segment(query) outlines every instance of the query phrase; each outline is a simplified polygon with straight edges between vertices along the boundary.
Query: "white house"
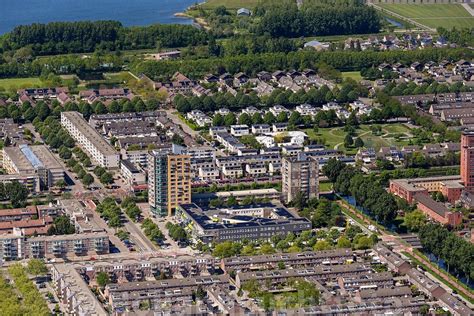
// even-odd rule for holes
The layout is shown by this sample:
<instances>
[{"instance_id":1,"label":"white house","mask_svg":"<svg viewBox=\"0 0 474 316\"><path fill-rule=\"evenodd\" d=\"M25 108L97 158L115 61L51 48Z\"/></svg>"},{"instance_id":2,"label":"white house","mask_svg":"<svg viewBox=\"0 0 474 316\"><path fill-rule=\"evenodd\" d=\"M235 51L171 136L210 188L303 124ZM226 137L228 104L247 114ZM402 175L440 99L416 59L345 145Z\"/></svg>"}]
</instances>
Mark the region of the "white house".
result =
<instances>
[{"instance_id":1,"label":"white house","mask_svg":"<svg viewBox=\"0 0 474 316\"><path fill-rule=\"evenodd\" d=\"M252 125L252 134L267 134L271 132L271 128L270 125L266 124L254 124L256 125Z\"/></svg>"},{"instance_id":2,"label":"white house","mask_svg":"<svg viewBox=\"0 0 474 316\"><path fill-rule=\"evenodd\" d=\"M316 115L318 111L316 108L309 104L303 104L296 106L295 111L299 113L303 116L309 115L310 116L314 116Z\"/></svg>"},{"instance_id":3,"label":"white house","mask_svg":"<svg viewBox=\"0 0 474 316\"><path fill-rule=\"evenodd\" d=\"M271 136L257 136L256 138L257 142L258 142L263 145L263 146L267 148L271 148L275 146L275 142L273 137Z\"/></svg>"},{"instance_id":4,"label":"white house","mask_svg":"<svg viewBox=\"0 0 474 316\"><path fill-rule=\"evenodd\" d=\"M250 134L249 127L246 125L232 125L231 128L231 133L232 135L237 137L241 136L248 135Z\"/></svg>"},{"instance_id":5,"label":"white house","mask_svg":"<svg viewBox=\"0 0 474 316\"><path fill-rule=\"evenodd\" d=\"M272 107L268 110L276 117L281 113L284 112L288 114L291 112L288 109L281 105L276 105Z\"/></svg>"}]
</instances>

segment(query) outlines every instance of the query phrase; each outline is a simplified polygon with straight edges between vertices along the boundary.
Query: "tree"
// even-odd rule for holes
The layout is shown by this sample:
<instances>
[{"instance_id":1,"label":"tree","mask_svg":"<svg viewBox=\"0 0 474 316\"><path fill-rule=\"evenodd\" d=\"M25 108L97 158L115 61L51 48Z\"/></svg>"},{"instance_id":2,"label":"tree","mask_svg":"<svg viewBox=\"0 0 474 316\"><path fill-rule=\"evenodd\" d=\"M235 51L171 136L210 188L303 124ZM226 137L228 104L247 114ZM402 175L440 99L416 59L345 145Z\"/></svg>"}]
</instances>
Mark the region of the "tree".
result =
<instances>
[{"instance_id":1,"label":"tree","mask_svg":"<svg viewBox=\"0 0 474 316\"><path fill-rule=\"evenodd\" d=\"M328 241L324 240L318 240L315 245L313 249L316 251L328 250L332 248Z\"/></svg>"},{"instance_id":2,"label":"tree","mask_svg":"<svg viewBox=\"0 0 474 316\"><path fill-rule=\"evenodd\" d=\"M276 119L274 115L269 111L268 110L265 114L263 119L264 123L265 123L270 125L276 122Z\"/></svg>"},{"instance_id":3,"label":"tree","mask_svg":"<svg viewBox=\"0 0 474 316\"><path fill-rule=\"evenodd\" d=\"M404 225L406 226L409 231L414 232L418 232L427 222L427 218L424 214L424 213L419 210L415 210L415 211L405 213L403 220Z\"/></svg>"},{"instance_id":4,"label":"tree","mask_svg":"<svg viewBox=\"0 0 474 316\"><path fill-rule=\"evenodd\" d=\"M351 247L351 243L349 239L347 237L343 236L342 236L338 239L337 244L337 248L349 248Z\"/></svg>"},{"instance_id":5,"label":"tree","mask_svg":"<svg viewBox=\"0 0 474 316\"><path fill-rule=\"evenodd\" d=\"M282 112L280 113L279 113L276 119L277 122L280 123L284 123L288 122L288 116L286 112Z\"/></svg>"},{"instance_id":6,"label":"tree","mask_svg":"<svg viewBox=\"0 0 474 316\"><path fill-rule=\"evenodd\" d=\"M335 183L338 177L342 170L346 167L345 163L334 158L332 158L328 160L328 161L323 167L323 172L328 178L332 183Z\"/></svg>"},{"instance_id":7,"label":"tree","mask_svg":"<svg viewBox=\"0 0 474 316\"><path fill-rule=\"evenodd\" d=\"M113 182L113 178L111 174L108 172L103 173L100 177L100 182L103 184L111 184Z\"/></svg>"},{"instance_id":8,"label":"tree","mask_svg":"<svg viewBox=\"0 0 474 316\"><path fill-rule=\"evenodd\" d=\"M53 224L48 230L48 235L61 235L74 234L75 232L75 228L70 219L69 216L65 215L60 215L54 219Z\"/></svg>"},{"instance_id":9,"label":"tree","mask_svg":"<svg viewBox=\"0 0 474 316\"><path fill-rule=\"evenodd\" d=\"M224 119L221 114L218 113L214 115L213 120L213 121L212 125L215 126L220 126L224 125Z\"/></svg>"},{"instance_id":10,"label":"tree","mask_svg":"<svg viewBox=\"0 0 474 316\"><path fill-rule=\"evenodd\" d=\"M39 275L43 275L49 272L43 260L33 258L28 261L27 267L27 271L28 273L36 276Z\"/></svg>"},{"instance_id":11,"label":"tree","mask_svg":"<svg viewBox=\"0 0 474 316\"><path fill-rule=\"evenodd\" d=\"M64 189L67 185L67 184L64 179L62 179L58 180L55 184L55 186L61 189Z\"/></svg>"},{"instance_id":12,"label":"tree","mask_svg":"<svg viewBox=\"0 0 474 316\"><path fill-rule=\"evenodd\" d=\"M246 125L248 126L252 125L252 118L246 113L241 113L238 119L238 123L242 125Z\"/></svg>"},{"instance_id":13,"label":"tree","mask_svg":"<svg viewBox=\"0 0 474 316\"><path fill-rule=\"evenodd\" d=\"M207 292L205 291L201 285L199 285L196 290L196 298L200 300L202 300L207 296Z\"/></svg>"},{"instance_id":14,"label":"tree","mask_svg":"<svg viewBox=\"0 0 474 316\"><path fill-rule=\"evenodd\" d=\"M17 181L13 181L11 182L6 184L5 187L5 193L14 208L18 208L24 206L26 202L29 192L29 190L22 184Z\"/></svg>"},{"instance_id":15,"label":"tree","mask_svg":"<svg viewBox=\"0 0 474 316\"><path fill-rule=\"evenodd\" d=\"M185 144L184 141L184 140L180 135L175 133L172 137L171 140L172 143L177 145L181 145L181 146Z\"/></svg>"},{"instance_id":16,"label":"tree","mask_svg":"<svg viewBox=\"0 0 474 316\"><path fill-rule=\"evenodd\" d=\"M236 200L235 196L232 195L227 199L226 204L227 207L231 207L237 205L238 205L237 198Z\"/></svg>"},{"instance_id":17,"label":"tree","mask_svg":"<svg viewBox=\"0 0 474 316\"><path fill-rule=\"evenodd\" d=\"M94 179L92 175L88 173L86 173L82 178L82 180L81 178L83 184L87 186L88 186L94 182Z\"/></svg>"},{"instance_id":18,"label":"tree","mask_svg":"<svg viewBox=\"0 0 474 316\"><path fill-rule=\"evenodd\" d=\"M372 245L372 240L368 237L364 235L357 235L354 239L354 248L358 250L363 250L371 248L373 244Z\"/></svg>"},{"instance_id":19,"label":"tree","mask_svg":"<svg viewBox=\"0 0 474 316\"><path fill-rule=\"evenodd\" d=\"M357 137L354 143L355 147L358 148L364 147L364 143L362 139L359 137Z\"/></svg>"},{"instance_id":20,"label":"tree","mask_svg":"<svg viewBox=\"0 0 474 316\"><path fill-rule=\"evenodd\" d=\"M97 284L102 288L105 288L106 285L110 283L111 283L111 281L107 272L99 272L96 277Z\"/></svg>"},{"instance_id":21,"label":"tree","mask_svg":"<svg viewBox=\"0 0 474 316\"><path fill-rule=\"evenodd\" d=\"M351 147L354 143L352 136L349 134L348 133L345 137L344 141L344 145L346 148Z\"/></svg>"},{"instance_id":22,"label":"tree","mask_svg":"<svg viewBox=\"0 0 474 316\"><path fill-rule=\"evenodd\" d=\"M294 207L298 210L300 211L305 207L307 200L307 198L304 192L300 191L298 192L297 192L295 196L291 202Z\"/></svg>"},{"instance_id":23,"label":"tree","mask_svg":"<svg viewBox=\"0 0 474 316\"><path fill-rule=\"evenodd\" d=\"M224 118L224 125L228 127L236 124L236 118L234 114L235 113L228 113Z\"/></svg>"},{"instance_id":24,"label":"tree","mask_svg":"<svg viewBox=\"0 0 474 316\"><path fill-rule=\"evenodd\" d=\"M252 124L260 124L264 123L264 121L261 114L257 112L252 115Z\"/></svg>"}]
</instances>

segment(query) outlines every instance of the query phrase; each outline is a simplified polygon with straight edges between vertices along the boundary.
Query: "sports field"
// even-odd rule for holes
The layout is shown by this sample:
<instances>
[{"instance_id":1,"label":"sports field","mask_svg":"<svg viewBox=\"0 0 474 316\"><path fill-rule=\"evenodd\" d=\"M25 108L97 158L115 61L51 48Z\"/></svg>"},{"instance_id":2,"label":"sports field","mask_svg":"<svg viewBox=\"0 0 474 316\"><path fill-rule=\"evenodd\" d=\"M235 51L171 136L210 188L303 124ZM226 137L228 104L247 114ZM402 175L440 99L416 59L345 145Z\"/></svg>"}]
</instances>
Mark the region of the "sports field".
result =
<instances>
[{"instance_id":1,"label":"sports field","mask_svg":"<svg viewBox=\"0 0 474 316\"><path fill-rule=\"evenodd\" d=\"M29 88L36 87L40 87L41 85L41 81L40 79L36 77L31 77L33 78L18 78L0 79L0 89L8 90L11 89Z\"/></svg>"},{"instance_id":2,"label":"sports field","mask_svg":"<svg viewBox=\"0 0 474 316\"><path fill-rule=\"evenodd\" d=\"M376 4L384 9L411 19L432 28L443 27L450 29L454 27L458 28L469 27L474 27L474 18L461 4Z\"/></svg>"}]
</instances>

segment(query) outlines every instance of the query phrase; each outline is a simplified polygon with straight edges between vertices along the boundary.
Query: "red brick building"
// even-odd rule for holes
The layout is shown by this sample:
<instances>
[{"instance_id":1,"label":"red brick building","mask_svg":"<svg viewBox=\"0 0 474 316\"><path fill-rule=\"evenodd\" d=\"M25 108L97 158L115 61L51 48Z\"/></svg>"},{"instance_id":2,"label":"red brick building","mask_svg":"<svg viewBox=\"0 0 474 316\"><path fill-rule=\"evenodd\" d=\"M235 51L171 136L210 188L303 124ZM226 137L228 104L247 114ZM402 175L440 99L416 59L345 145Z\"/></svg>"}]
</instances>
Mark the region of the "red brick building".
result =
<instances>
[{"instance_id":1,"label":"red brick building","mask_svg":"<svg viewBox=\"0 0 474 316\"><path fill-rule=\"evenodd\" d=\"M423 194L428 195L432 192L441 192L448 202L453 203L459 200L464 186L460 183L461 179L459 176L443 176L441 177L432 177L408 179L398 179L390 181L390 192L404 199L409 203L412 203L415 194Z\"/></svg>"},{"instance_id":2,"label":"red brick building","mask_svg":"<svg viewBox=\"0 0 474 316\"><path fill-rule=\"evenodd\" d=\"M462 223L462 213L449 211L444 204L436 201L432 199L429 195L422 194L418 194L413 198L417 203L417 208L430 218L444 225L456 226Z\"/></svg>"}]
</instances>

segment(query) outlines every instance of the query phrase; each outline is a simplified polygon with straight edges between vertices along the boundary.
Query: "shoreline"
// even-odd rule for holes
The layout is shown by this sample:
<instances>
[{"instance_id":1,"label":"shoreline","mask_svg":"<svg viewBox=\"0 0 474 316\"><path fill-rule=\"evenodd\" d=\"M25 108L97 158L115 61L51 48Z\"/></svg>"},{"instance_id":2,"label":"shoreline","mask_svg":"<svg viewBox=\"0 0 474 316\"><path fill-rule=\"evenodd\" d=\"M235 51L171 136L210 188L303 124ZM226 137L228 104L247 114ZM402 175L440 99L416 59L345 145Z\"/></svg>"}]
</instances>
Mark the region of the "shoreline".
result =
<instances>
[{"instance_id":1,"label":"shoreline","mask_svg":"<svg viewBox=\"0 0 474 316\"><path fill-rule=\"evenodd\" d=\"M179 18L192 19L193 23L207 30L209 30L209 26L203 18L197 18L187 13L189 11L195 9L199 6L207 2L203 1L196 4L187 7L184 12L177 12L172 15Z\"/></svg>"}]
</instances>

